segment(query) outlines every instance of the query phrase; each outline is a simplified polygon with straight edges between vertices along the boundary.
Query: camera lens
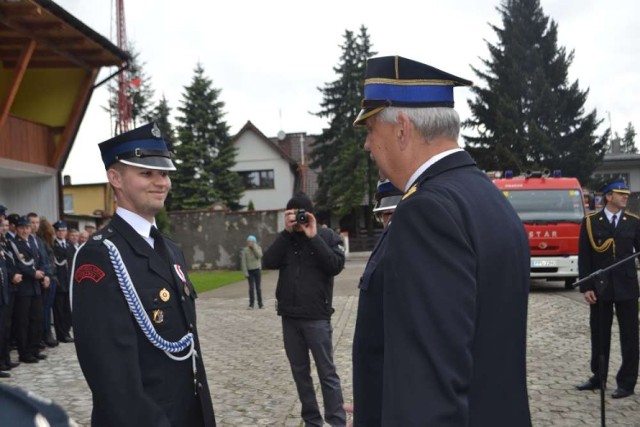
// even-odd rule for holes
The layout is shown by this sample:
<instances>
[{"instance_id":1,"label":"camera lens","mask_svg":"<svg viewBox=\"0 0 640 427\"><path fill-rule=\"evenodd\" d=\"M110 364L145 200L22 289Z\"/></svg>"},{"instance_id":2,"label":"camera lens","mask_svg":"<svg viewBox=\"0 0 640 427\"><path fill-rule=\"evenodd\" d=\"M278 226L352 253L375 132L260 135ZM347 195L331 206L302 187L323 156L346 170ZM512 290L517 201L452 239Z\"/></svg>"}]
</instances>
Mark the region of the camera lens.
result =
<instances>
[{"instance_id":1,"label":"camera lens","mask_svg":"<svg viewBox=\"0 0 640 427\"><path fill-rule=\"evenodd\" d=\"M299 209L296 214L296 220L297 222L302 224L307 223L307 215L305 210L303 209Z\"/></svg>"}]
</instances>

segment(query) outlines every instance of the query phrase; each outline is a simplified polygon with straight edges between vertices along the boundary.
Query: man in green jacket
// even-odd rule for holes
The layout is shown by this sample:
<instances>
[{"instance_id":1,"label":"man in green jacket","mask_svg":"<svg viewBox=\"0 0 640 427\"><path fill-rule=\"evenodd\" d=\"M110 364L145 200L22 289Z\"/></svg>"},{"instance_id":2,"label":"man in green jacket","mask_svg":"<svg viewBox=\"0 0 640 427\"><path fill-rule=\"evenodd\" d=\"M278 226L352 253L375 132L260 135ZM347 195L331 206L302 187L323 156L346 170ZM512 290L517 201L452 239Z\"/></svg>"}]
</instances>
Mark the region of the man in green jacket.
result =
<instances>
[{"instance_id":1,"label":"man in green jacket","mask_svg":"<svg viewBox=\"0 0 640 427\"><path fill-rule=\"evenodd\" d=\"M249 287L249 304L248 309L254 309L254 286L257 297L258 306L261 310L263 307L263 303L261 291L261 265L262 251L261 247L257 244L257 240L255 236L249 235L247 239L247 246L241 250L241 269L244 275L244 277L248 279Z\"/></svg>"}]
</instances>

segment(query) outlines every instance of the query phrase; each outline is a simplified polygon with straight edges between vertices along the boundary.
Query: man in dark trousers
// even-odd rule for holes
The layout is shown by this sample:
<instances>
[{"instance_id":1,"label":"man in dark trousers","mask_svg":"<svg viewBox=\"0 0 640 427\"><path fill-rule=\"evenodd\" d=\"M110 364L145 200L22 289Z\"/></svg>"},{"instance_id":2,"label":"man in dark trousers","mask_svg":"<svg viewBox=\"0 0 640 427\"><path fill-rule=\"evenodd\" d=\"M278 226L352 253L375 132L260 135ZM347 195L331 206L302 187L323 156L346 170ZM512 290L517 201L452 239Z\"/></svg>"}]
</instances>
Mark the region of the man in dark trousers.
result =
<instances>
[{"instance_id":1,"label":"man in dark trousers","mask_svg":"<svg viewBox=\"0 0 640 427\"><path fill-rule=\"evenodd\" d=\"M582 282L580 288L590 306L591 356L591 370L593 374L585 383L576 386L578 390L599 390L603 377L606 383L610 350L611 331L614 307L619 326L622 357L622 363L616 377L617 387L612 394L612 398L622 398L632 395L637 381L639 360L638 298L639 294L637 274L634 259L605 273L605 288L599 293L593 280ZM579 277L584 278L621 260L640 250L640 217L625 210L630 193L624 181L618 180L603 186L602 193L606 204L602 210L586 216L582 223L579 242ZM605 359L604 370L600 371L599 354L604 354ZM601 324L603 328L603 334L600 338ZM599 342L603 343L604 348L600 349Z\"/></svg>"},{"instance_id":2,"label":"man in dark trousers","mask_svg":"<svg viewBox=\"0 0 640 427\"><path fill-rule=\"evenodd\" d=\"M56 236L53 243L54 262L56 266L57 286L56 286L53 310L54 323L57 341L64 343L70 343L74 341L70 334L71 322L71 311L69 297L70 271L75 249L67 242L66 238L68 226L66 222L59 220L53 224Z\"/></svg>"},{"instance_id":3,"label":"man in dark trousers","mask_svg":"<svg viewBox=\"0 0 640 427\"><path fill-rule=\"evenodd\" d=\"M92 425L128 427L208 427L216 425L196 327L195 291L188 277L183 253L173 241L161 235L156 227L155 216L163 206L171 185L169 174L175 167L157 125L149 124L117 136L99 145L109 182L117 199L118 207L110 223L79 248L74 262L71 294L73 329L78 359L93 396Z\"/></svg>"},{"instance_id":4,"label":"man in dark trousers","mask_svg":"<svg viewBox=\"0 0 640 427\"><path fill-rule=\"evenodd\" d=\"M312 201L303 193L298 193L287 203L284 220L285 228L263 255L263 267L267 269L279 269L279 275L276 292L278 314L282 317L284 345L302 406L301 415L306 426L323 426L323 419L319 409L311 376L309 352L313 355L317 370L324 402L324 421L332 426L346 426L346 418L340 381L333 360L332 330L330 319L334 311L332 301L334 278L344 267L345 258L341 237L329 228L317 227Z\"/></svg>"},{"instance_id":5,"label":"man in dark trousers","mask_svg":"<svg viewBox=\"0 0 640 427\"><path fill-rule=\"evenodd\" d=\"M368 59L362 110L354 124L366 126L367 135L364 147L371 154L382 174L405 193L376 249L382 253L375 266L368 265L360 284L360 296L353 351L354 391L354 421L356 426L413 426L522 427L531 425L526 384L526 328L530 265L528 242L522 223L508 201L457 142L460 124L459 116L453 108L453 86L469 86L470 82L422 63L395 56Z\"/></svg>"},{"instance_id":6,"label":"man in dark trousers","mask_svg":"<svg viewBox=\"0 0 640 427\"><path fill-rule=\"evenodd\" d=\"M39 249L29 240L31 229L30 223L27 217L23 216L18 218L16 226L16 236L9 244L12 249L12 254L16 269L22 276L22 281L17 286L14 308L14 319L16 323L17 344L20 361L26 363L36 363L47 358L46 354L40 353L40 344L43 334L42 328L44 311L42 297L42 291L49 286L50 278L45 272L44 260L41 258Z\"/></svg>"}]
</instances>

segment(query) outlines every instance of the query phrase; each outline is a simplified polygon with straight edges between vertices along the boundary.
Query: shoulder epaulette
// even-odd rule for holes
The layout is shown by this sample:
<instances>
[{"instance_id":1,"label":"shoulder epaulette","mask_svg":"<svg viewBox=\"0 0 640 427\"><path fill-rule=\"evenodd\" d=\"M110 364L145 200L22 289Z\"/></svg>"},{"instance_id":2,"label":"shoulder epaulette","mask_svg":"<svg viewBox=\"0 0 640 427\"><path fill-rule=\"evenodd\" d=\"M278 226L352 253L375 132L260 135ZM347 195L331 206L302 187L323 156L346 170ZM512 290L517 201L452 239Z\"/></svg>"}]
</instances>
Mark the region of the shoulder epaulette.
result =
<instances>
[{"instance_id":1,"label":"shoulder epaulette","mask_svg":"<svg viewBox=\"0 0 640 427\"><path fill-rule=\"evenodd\" d=\"M627 215L637 219L640 219L640 216L634 213L633 213L626 211L625 210L624 215Z\"/></svg>"},{"instance_id":2,"label":"shoulder epaulette","mask_svg":"<svg viewBox=\"0 0 640 427\"><path fill-rule=\"evenodd\" d=\"M596 212L592 212L587 214L586 217L591 217L596 215L600 212L597 211Z\"/></svg>"}]
</instances>

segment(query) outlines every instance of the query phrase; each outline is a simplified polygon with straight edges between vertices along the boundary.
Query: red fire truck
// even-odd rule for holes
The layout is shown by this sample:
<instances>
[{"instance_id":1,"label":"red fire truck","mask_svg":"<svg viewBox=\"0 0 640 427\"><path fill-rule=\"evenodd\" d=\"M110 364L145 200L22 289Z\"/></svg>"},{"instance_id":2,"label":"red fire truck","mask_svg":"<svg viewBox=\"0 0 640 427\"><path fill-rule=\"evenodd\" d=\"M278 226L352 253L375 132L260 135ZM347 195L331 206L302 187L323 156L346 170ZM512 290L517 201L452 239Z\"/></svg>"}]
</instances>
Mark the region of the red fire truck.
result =
<instances>
[{"instance_id":1,"label":"red fire truck","mask_svg":"<svg viewBox=\"0 0 640 427\"><path fill-rule=\"evenodd\" d=\"M553 280L563 280L566 289L571 289L578 276L578 245L580 225L585 213L582 188L577 179L561 177L559 171L554 171L553 175L546 170L541 172L527 172L524 176L514 177L510 171L506 171L504 178L492 179L512 204L522 221L528 235L531 255L531 278Z\"/></svg>"}]
</instances>

